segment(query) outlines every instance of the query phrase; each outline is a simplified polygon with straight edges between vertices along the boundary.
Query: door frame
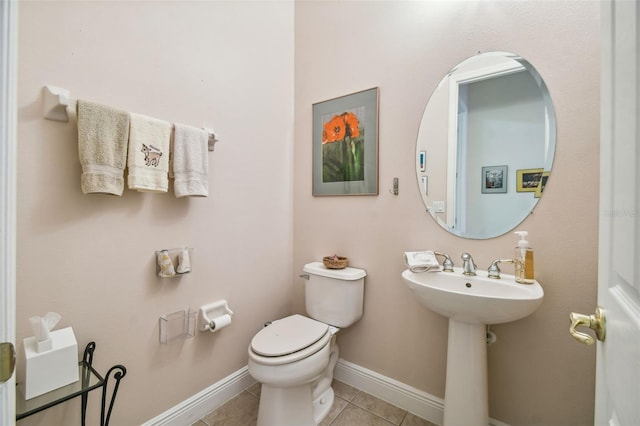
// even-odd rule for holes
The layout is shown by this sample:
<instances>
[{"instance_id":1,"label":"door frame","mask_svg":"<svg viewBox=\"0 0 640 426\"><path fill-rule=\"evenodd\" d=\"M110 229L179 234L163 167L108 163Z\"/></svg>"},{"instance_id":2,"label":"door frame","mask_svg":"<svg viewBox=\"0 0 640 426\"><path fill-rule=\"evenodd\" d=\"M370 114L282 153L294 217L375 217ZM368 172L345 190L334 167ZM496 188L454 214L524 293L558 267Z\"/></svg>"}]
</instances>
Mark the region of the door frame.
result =
<instances>
[{"instance_id":1,"label":"door frame","mask_svg":"<svg viewBox=\"0 0 640 426\"><path fill-rule=\"evenodd\" d=\"M17 155L17 95L18 1L0 1L0 341L12 342L15 346L15 301L16 265L16 201L17 187L16 183ZM15 425L15 372L11 379L0 385L0 424Z\"/></svg>"}]
</instances>

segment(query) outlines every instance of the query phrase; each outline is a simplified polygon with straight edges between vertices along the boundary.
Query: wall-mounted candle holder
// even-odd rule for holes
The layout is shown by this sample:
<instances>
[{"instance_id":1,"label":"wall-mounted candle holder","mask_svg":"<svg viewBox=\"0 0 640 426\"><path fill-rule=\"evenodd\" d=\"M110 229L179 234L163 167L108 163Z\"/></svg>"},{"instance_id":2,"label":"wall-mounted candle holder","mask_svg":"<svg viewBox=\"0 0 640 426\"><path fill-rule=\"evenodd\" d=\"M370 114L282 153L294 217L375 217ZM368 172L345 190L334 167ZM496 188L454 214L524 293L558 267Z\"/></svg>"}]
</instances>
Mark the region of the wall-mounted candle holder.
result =
<instances>
[{"instance_id":1,"label":"wall-mounted candle holder","mask_svg":"<svg viewBox=\"0 0 640 426\"><path fill-rule=\"evenodd\" d=\"M192 260L193 248L183 247L185 248L179 248L165 249L156 251L156 273L158 277L165 278L170 278L182 275L191 272L192 266Z\"/></svg>"}]
</instances>

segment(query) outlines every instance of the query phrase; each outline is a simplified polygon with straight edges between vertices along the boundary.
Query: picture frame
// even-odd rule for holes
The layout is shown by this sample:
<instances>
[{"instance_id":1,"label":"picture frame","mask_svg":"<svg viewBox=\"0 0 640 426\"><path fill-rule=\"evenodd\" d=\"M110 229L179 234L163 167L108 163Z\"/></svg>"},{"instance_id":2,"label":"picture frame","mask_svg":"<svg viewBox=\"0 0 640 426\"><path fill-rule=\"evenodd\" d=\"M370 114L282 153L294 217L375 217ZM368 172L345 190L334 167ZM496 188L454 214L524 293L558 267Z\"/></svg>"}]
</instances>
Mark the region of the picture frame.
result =
<instances>
[{"instance_id":1,"label":"picture frame","mask_svg":"<svg viewBox=\"0 0 640 426\"><path fill-rule=\"evenodd\" d=\"M539 198L541 197L550 175L550 171L544 171L542 174L541 178L536 189L535 196L535 198Z\"/></svg>"},{"instance_id":2,"label":"picture frame","mask_svg":"<svg viewBox=\"0 0 640 426\"><path fill-rule=\"evenodd\" d=\"M533 168L531 169L525 169L517 170L516 181L516 192L536 192L538 186L541 180L544 169L542 168Z\"/></svg>"},{"instance_id":3,"label":"picture frame","mask_svg":"<svg viewBox=\"0 0 640 426\"><path fill-rule=\"evenodd\" d=\"M502 193L507 193L507 187L508 165L502 165L500 166L486 166L482 167L481 184L481 191L483 194Z\"/></svg>"},{"instance_id":4,"label":"picture frame","mask_svg":"<svg viewBox=\"0 0 640 426\"><path fill-rule=\"evenodd\" d=\"M364 195L378 195L378 111L379 89L376 87L340 97L312 104L313 121L312 130L312 196Z\"/></svg>"}]
</instances>

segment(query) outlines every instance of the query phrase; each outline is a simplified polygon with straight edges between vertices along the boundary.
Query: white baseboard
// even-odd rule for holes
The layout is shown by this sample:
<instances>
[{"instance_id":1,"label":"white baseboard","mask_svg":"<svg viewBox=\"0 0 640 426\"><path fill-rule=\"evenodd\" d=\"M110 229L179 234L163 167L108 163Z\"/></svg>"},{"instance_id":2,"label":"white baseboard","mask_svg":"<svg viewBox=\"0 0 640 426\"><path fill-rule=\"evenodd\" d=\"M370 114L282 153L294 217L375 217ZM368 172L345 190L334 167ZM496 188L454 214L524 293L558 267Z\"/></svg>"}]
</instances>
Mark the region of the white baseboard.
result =
<instances>
[{"instance_id":1,"label":"white baseboard","mask_svg":"<svg viewBox=\"0 0 640 426\"><path fill-rule=\"evenodd\" d=\"M249 374L248 367L244 367L210 386L202 391L143 424L142 426L183 426L192 424L234 397L256 382Z\"/></svg>"},{"instance_id":2,"label":"white baseboard","mask_svg":"<svg viewBox=\"0 0 640 426\"><path fill-rule=\"evenodd\" d=\"M444 400L380 374L342 359L338 359L333 377L340 381L381 399L431 422L441 426L443 418Z\"/></svg>"},{"instance_id":3,"label":"white baseboard","mask_svg":"<svg viewBox=\"0 0 640 426\"><path fill-rule=\"evenodd\" d=\"M342 382L374 396L438 425L443 425L444 400L440 398L365 368L339 358L334 373L334 378ZM489 426L510 426L505 423L489 418Z\"/></svg>"},{"instance_id":4,"label":"white baseboard","mask_svg":"<svg viewBox=\"0 0 640 426\"><path fill-rule=\"evenodd\" d=\"M357 389L363 391L438 425L442 425L444 404L444 400L383 375L339 358L334 373L334 378ZM234 397L256 382L250 375L246 366L224 378L195 395L143 424L142 426L182 426L192 424ZM489 426L510 426L505 423L490 418Z\"/></svg>"}]
</instances>

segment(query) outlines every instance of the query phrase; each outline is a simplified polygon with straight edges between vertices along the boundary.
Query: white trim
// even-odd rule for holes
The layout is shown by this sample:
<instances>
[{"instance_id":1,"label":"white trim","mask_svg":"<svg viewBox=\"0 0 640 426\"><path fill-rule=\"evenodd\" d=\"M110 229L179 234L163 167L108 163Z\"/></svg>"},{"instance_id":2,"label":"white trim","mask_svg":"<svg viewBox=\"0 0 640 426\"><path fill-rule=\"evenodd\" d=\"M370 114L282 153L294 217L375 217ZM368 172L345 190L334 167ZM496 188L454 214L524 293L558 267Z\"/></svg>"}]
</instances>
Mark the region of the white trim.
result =
<instances>
[{"instance_id":1,"label":"white trim","mask_svg":"<svg viewBox=\"0 0 640 426\"><path fill-rule=\"evenodd\" d=\"M442 424L444 405L444 400L420 390L339 358L334 373L334 378L357 389L365 392L436 424ZM181 426L194 423L222 405L257 382L249 375L248 367L244 367L219 381L195 395L143 424L142 426ZM493 419L489 419L489 426L510 426L507 424Z\"/></svg>"},{"instance_id":2,"label":"white trim","mask_svg":"<svg viewBox=\"0 0 640 426\"><path fill-rule=\"evenodd\" d=\"M435 424L442 424L444 404L444 400L380 374L339 358L334 373L334 378L342 382L412 413Z\"/></svg>"},{"instance_id":3,"label":"white trim","mask_svg":"<svg viewBox=\"0 0 640 426\"><path fill-rule=\"evenodd\" d=\"M0 1L0 8L0 202L0 312L0 341L15 342L15 291L16 269L16 186L17 148L16 138L17 132L17 97L18 1ZM15 373L10 380L0 385L0 425L15 425Z\"/></svg>"},{"instance_id":4,"label":"white trim","mask_svg":"<svg viewBox=\"0 0 640 426\"><path fill-rule=\"evenodd\" d=\"M334 374L334 378L360 390L394 405L433 423L441 425L443 420L444 400L440 398L365 368L339 358ZM493 419L489 419L489 426L510 426L507 424Z\"/></svg>"},{"instance_id":5,"label":"white trim","mask_svg":"<svg viewBox=\"0 0 640 426\"><path fill-rule=\"evenodd\" d=\"M256 382L250 375L247 367L242 368L193 396L143 424L142 426L182 426L194 423L231 399Z\"/></svg>"}]
</instances>

